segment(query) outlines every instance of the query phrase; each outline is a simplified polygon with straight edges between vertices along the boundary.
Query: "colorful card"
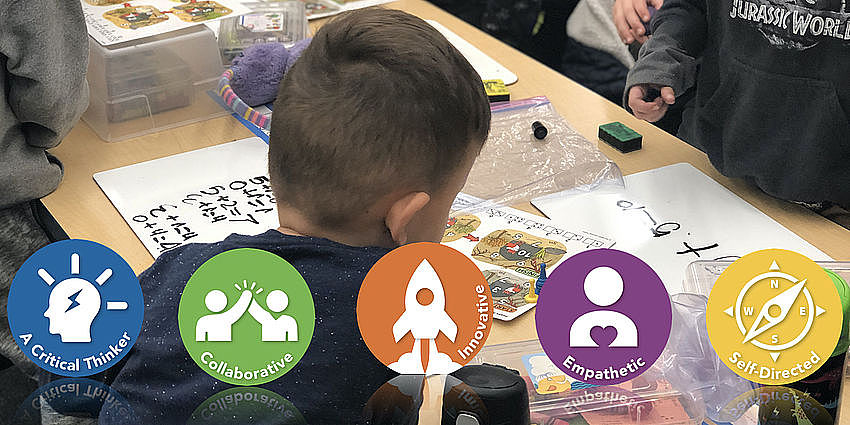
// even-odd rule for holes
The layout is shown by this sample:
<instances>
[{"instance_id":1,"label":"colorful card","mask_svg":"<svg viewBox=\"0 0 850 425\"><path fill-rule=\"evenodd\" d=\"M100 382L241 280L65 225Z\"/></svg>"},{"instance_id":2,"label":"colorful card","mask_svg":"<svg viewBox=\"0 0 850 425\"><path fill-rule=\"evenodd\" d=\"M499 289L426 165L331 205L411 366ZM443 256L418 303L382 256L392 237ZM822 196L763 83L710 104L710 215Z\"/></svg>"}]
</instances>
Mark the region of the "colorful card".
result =
<instances>
[{"instance_id":1,"label":"colorful card","mask_svg":"<svg viewBox=\"0 0 850 425\"><path fill-rule=\"evenodd\" d=\"M473 249L471 254L472 258L482 262L501 267L535 279L540 276L541 265L545 264L551 271L555 264L564 258L566 247L561 242L535 236L524 230L508 229L501 229L492 232L480 240Z\"/></svg>"},{"instance_id":2,"label":"colorful card","mask_svg":"<svg viewBox=\"0 0 850 425\"><path fill-rule=\"evenodd\" d=\"M475 214L460 212L456 213L447 221L442 243L456 249L473 259L485 275L494 297L494 318L502 320L512 320L535 306L525 301L525 297L534 286L530 281L536 281L540 275L541 265L545 264L547 275L568 257L589 249L612 247L615 242L610 238L587 232L581 229L569 229L557 226L544 217L507 207L474 209ZM461 193L455 201L453 210L461 211L482 201Z\"/></svg>"},{"instance_id":3,"label":"colorful card","mask_svg":"<svg viewBox=\"0 0 850 425\"><path fill-rule=\"evenodd\" d=\"M533 279L525 279L520 277L505 270L484 270L483 273L490 287L494 305L494 317L504 320L510 320L520 315L534 307L534 303L529 303L525 300L525 296L533 285Z\"/></svg>"},{"instance_id":4,"label":"colorful card","mask_svg":"<svg viewBox=\"0 0 850 425\"><path fill-rule=\"evenodd\" d=\"M244 6L237 0L138 0L127 1L113 0L81 0L89 35L102 45L109 45L142 38L224 18L237 16L248 13L250 9Z\"/></svg>"},{"instance_id":5,"label":"colorful card","mask_svg":"<svg viewBox=\"0 0 850 425\"><path fill-rule=\"evenodd\" d=\"M524 355L522 361L531 380L538 394L551 394L567 392L572 390L593 387L597 385L584 383L574 379L566 375L554 365L545 353L541 352Z\"/></svg>"}]
</instances>

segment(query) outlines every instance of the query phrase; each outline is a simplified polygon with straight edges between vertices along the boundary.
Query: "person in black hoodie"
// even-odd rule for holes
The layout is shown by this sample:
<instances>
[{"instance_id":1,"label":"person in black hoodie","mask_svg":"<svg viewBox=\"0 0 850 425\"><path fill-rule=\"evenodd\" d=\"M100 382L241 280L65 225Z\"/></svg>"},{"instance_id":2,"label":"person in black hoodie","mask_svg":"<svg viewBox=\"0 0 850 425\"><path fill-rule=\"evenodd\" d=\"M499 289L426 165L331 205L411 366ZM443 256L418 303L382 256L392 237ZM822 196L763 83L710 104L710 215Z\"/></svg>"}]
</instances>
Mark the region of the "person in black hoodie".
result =
<instances>
[{"instance_id":1,"label":"person in black hoodie","mask_svg":"<svg viewBox=\"0 0 850 425\"><path fill-rule=\"evenodd\" d=\"M624 101L637 117L652 122L661 118L682 93L696 84L696 97L693 107L685 111L678 136L708 154L713 165L726 176L750 179L767 194L819 209L831 205L850 206L850 83L850 3L843 0L666 0L651 23L652 35L641 50L637 63L628 75ZM660 96L646 96L650 88L660 89Z\"/></svg>"},{"instance_id":2,"label":"person in black hoodie","mask_svg":"<svg viewBox=\"0 0 850 425\"><path fill-rule=\"evenodd\" d=\"M291 401L310 424L339 424L359 422L368 397L395 374L372 355L362 339L356 320L356 298L366 272L392 248L410 242L441 240L451 204L460 190L488 134L490 122L489 104L481 79L464 57L434 28L419 18L397 10L364 9L343 14L324 25L282 80L274 107L269 145L269 179L277 204L280 227L255 236L232 235L219 243L186 245L163 254L139 278L145 298L145 318L139 339L123 362L108 372L116 375L111 387L128 400L140 423L183 424L203 400L231 386L209 376L193 362L181 342L177 320L178 304L188 279L200 265L215 255L236 248L257 248L277 255L291 263L307 282L314 300L316 318L314 334L305 355L293 369L263 387ZM125 418L102 415L99 423L126 423Z\"/></svg>"}]
</instances>

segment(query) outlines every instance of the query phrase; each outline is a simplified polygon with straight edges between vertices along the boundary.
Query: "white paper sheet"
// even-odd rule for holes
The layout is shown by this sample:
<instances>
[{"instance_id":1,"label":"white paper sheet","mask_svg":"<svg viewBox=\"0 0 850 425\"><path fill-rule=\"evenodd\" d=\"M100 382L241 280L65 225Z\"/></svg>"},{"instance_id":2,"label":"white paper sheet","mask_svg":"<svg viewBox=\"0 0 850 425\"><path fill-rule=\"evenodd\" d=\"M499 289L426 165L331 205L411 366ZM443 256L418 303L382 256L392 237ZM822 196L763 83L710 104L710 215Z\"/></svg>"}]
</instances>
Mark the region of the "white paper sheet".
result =
<instances>
[{"instance_id":1,"label":"white paper sheet","mask_svg":"<svg viewBox=\"0 0 850 425\"><path fill-rule=\"evenodd\" d=\"M531 201L534 205L555 222L583 228L610 236L618 242L614 248L634 254L649 264L660 276L671 294L681 292L686 266L694 261L724 259L732 261L753 251L770 248L781 248L795 251L815 260L830 260L828 256L689 164L682 163L625 176L625 190L564 197L552 196Z\"/></svg>"}]
</instances>

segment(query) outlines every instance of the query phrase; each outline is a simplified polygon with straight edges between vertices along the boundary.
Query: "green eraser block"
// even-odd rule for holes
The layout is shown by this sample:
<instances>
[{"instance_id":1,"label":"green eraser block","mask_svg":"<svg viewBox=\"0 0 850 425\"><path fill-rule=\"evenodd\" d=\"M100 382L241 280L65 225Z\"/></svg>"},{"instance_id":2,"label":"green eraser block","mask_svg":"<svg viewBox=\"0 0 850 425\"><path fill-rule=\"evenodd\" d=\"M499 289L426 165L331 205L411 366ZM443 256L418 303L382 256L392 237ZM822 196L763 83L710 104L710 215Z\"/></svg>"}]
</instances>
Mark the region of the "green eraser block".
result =
<instances>
[{"instance_id":1,"label":"green eraser block","mask_svg":"<svg viewBox=\"0 0 850 425\"><path fill-rule=\"evenodd\" d=\"M600 125L599 130L598 137L613 147L624 153L626 153L641 149L642 145L642 135L638 133L630 128L619 122L613 122L606 124Z\"/></svg>"}]
</instances>

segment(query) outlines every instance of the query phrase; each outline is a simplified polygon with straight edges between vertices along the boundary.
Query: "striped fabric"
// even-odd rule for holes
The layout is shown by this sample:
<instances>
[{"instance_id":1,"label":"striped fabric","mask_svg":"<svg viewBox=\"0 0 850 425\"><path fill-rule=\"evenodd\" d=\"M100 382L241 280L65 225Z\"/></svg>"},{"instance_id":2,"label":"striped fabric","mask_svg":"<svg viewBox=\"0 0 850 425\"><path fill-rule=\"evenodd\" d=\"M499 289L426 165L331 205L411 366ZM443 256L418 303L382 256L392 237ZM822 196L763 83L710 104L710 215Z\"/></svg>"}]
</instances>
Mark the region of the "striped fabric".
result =
<instances>
[{"instance_id":1,"label":"striped fabric","mask_svg":"<svg viewBox=\"0 0 850 425\"><path fill-rule=\"evenodd\" d=\"M270 129L270 121L268 117L258 112L248 105L237 96L233 90L230 83L234 74L232 69L228 69L222 75L219 81L218 88L218 94L229 108L239 116L250 122L260 128L269 131Z\"/></svg>"}]
</instances>

